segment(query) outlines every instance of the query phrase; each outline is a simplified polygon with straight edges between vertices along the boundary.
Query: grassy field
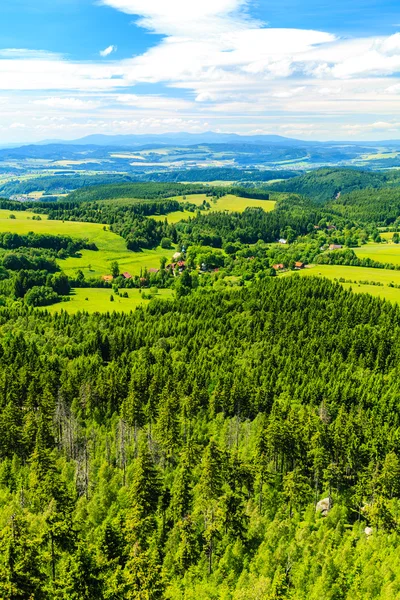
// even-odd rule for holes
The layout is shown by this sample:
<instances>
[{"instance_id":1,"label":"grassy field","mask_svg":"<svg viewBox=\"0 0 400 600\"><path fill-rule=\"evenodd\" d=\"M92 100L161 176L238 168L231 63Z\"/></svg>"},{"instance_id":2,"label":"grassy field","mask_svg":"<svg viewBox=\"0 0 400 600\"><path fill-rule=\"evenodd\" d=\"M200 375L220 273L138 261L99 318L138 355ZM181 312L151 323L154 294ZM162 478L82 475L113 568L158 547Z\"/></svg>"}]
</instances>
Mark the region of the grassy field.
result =
<instances>
[{"instance_id":1,"label":"grassy field","mask_svg":"<svg viewBox=\"0 0 400 600\"><path fill-rule=\"evenodd\" d=\"M13 227L13 231L17 231L19 225L16 224L15 221L27 221L32 220L32 217L37 216L35 213L26 211L17 211L13 212L8 210L0 209L0 223L1 231L10 231L9 227ZM42 220L47 220L47 215L40 215ZM15 217L15 220L10 220L10 216L12 213ZM30 227L35 227L37 223L41 223L40 222L34 222ZM5 223L3 224L3 220ZM23 227L23 225L20 226Z\"/></svg>"},{"instance_id":2,"label":"grassy field","mask_svg":"<svg viewBox=\"0 0 400 600\"><path fill-rule=\"evenodd\" d=\"M395 271L384 269L379 269L358 267L331 265L316 265L297 272L302 276L322 276L332 280L343 278L357 283L341 283L347 290L351 287L354 292L359 293L367 293L395 302L400 303L400 289L388 287L390 283L400 286L400 271ZM360 283L360 281L374 282L383 284L382 286ZM293 272L281 275L282 276L291 275Z\"/></svg>"},{"instance_id":3,"label":"grassy field","mask_svg":"<svg viewBox=\"0 0 400 600\"><path fill-rule=\"evenodd\" d=\"M158 221L164 221L166 218L169 223L174 224L182 220L187 219L192 216L192 218L196 216L196 212L184 211L174 211L176 212L172 212L167 215L159 215L149 217L152 218Z\"/></svg>"},{"instance_id":4,"label":"grassy field","mask_svg":"<svg viewBox=\"0 0 400 600\"><path fill-rule=\"evenodd\" d=\"M214 203L210 197L205 194L198 194L194 195L187 195L184 200L182 195L174 198L180 202L190 202L198 206L202 204L204 200L210 203L212 211L232 211L242 212L249 207L259 207L268 212L273 210L275 206L275 201L267 200L262 200L247 198L242 198L232 195L227 195L220 198Z\"/></svg>"},{"instance_id":5,"label":"grassy field","mask_svg":"<svg viewBox=\"0 0 400 600\"><path fill-rule=\"evenodd\" d=\"M367 244L359 248L354 248L354 251L358 257L363 258L368 258L385 263L400 264L400 244L394 244L390 242L386 244ZM389 240L393 235L391 232Z\"/></svg>"},{"instance_id":6,"label":"grassy field","mask_svg":"<svg viewBox=\"0 0 400 600\"><path fill-rule=\"evenodd\" d=\"M69 302L62 302L45 308L52 313L63 310L71 314L75 314L79 311L85 311L89 313L100 312L129 312L135 309L138 305L148 304L150 300L144 300L138 289L131 289L127 290L129 298L121 298L117 295L113 293L111 289L92 289L85 288L81 289L76 289L72 291ZM161 290L153 297L158 298L172 298L173 294L172 290L171 289ZM109 301L112 293L114 301Z\"/></svg>"},{"instance_id":7,"label":"grassy field","mask_svg":"<svg viewBox=\"0 0 400 600\"><path fill-rule=\"evenodd\" d=\"M77 269L81 269L86 276L98 276L110 273L110 266L113 261L118 261L121 271L127 271L133 275L139 275L141 270L145 268L158 268L161 256L165 256L170 259L174 251L168 251L160 248L153 250L147 250L143 252L134 252L127 250L125 240L109 230L104 231L103 225L93 223L52 221L44 219L40 221L31 221L28 217L32 218L33 213L15 213L16 219L9 219L11 212L3 210L0 213L0 232L6 232L10 231L22 234L26 234L31 231L57 235L67 235L73 238L86 238L97 245L98 251L83 250L79 258L72 257L58 261L61 268L69 275L74 275Z\"/></svg>"},{"instance_id":8,"label":"grassy field","mask_svg":"<svg viewBox=\"0 0 400 600\"><path fill-rule=\"evenodd\" d=\"M381 238L387 240L390 244L393 237L394 233L394 232L380 232L380 234ZM398 231L397 233L399 233Z\"/></svg>"}]
</instances>

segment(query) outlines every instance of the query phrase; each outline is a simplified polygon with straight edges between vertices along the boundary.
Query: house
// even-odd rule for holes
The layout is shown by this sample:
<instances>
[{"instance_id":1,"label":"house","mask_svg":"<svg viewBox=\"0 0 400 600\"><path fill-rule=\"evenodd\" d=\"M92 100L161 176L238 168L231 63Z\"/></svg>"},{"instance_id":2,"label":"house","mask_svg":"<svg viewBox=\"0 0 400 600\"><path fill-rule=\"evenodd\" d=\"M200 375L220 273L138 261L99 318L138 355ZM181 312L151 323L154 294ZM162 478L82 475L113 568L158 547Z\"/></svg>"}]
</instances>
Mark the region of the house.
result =
<instances>
[{"instance_id":1,"label":"house","mask_svg":"<svg viewBox=\"0 0 400 600\"><path fill-rule=\"evenodd\" d=\"M286 244L288 243L286 239L282 238L281 237L278 241L279 244Z\"/></svg>"},{"instance_id":2,"label":"house","mask_svg":"<svg viewBox=\"0 0 400 600\"><path fill-rule=\"evenodd\" d=\"M303 269L305 265L303 265L305 264L299 261L298 261L294 263L296 264L294 265L295 269Z\"/></svg>"},{"instance_id":3,"label":"house","mask_svg":"<svg viewBox=\"0 0 400 600\"><path fill-rule=\"evenodd\" d=\"M148 271L148 273L155 274L157 274L159 271L159 269L153 268L149 268Z\"/></svg>"},{"instance_id":4,"label":"house","mask_svg":"<svg viewBox=\"0 0 400 600\"><path fill-rule=\"evenodd\" d=\"M131 279L132 277L130 273L126 272L122 273L122 276L126 279Z\"/></svg>"},{"instance_id":5,"label":"house","mask_svg":"<svg viewBox=\"0 0 400 600\"><path fill-rule=\"evenodd\" d=\"M336 226L334 225L328 225L327 228L328 231L336 230Z\"/></svg>"},{"instance_id":6,"label":"house","mask_svg":"<svg viewBox=\"0 0 400 600\"><path fill-rule=\"evenodd\" d=\"M338 244L332 244L329 246L329 250L338 250L342 249L342 245Z\"/></svg>"},{"instance_id":7,"label":"house","mask_svg":"<svg viewBox=\"0 0 400 600\"><path fill-rule=\"evenodd\" d=\"M282 270L284 269L284 265L281 263L277 264L274 264L272 268L275 270Z\"/></svg>"},{"instance_id":8,"label":"house","mask_svg":"<svg viewBox=\"0 0 400 600\"><path fill-rule=\"evenodd\" d=\"M111 275L103 275L102 278L102 280L108 282L112 282L113 280L113 276Z\"/></svg>"}]
</instances>

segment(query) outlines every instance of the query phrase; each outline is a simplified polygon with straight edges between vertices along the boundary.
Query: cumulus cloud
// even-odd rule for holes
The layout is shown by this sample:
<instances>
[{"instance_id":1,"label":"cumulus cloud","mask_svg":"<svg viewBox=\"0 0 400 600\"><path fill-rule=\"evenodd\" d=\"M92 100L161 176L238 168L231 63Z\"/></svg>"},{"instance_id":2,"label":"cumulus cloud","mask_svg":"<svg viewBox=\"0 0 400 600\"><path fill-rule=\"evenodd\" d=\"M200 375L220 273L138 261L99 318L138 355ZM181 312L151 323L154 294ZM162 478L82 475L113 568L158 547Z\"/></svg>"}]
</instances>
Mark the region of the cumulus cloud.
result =
<instances>
[{"instance_id":1,"label":"cumulus cloud","mask_svg":"<svg viewBox=\"0 0 400 600\"><path fill-rule=\"evenodd\" d=\"M290 128L281 131L294 132L293 117L308 115L315 120L318 116L326 122L336 117L354 119L362 115L368 117L372 126L378 111L383 122L392 123L400 113L398 98L400 91L400 35L342 39L329 32L310 30L272 28L250 17L247 0L203 0L197 3L181 0L100 0L103 4L133 16L136 23L150 31L161 35L150 49L141 55L123 60L80 62L44 52L13 49L0 50L0 89L15 92L28 90L36 96L31 102L39 111L41 107L84 115L88 108L93 110L93 122L102 127L116 116L116 121L133 122L140 113L151 113L157 121L140 120L141 127L161 127L159 118L178 111L185 115L185 124L189 126L188 118L213 119L216 127L229 122L248 131L262 129L262 120L272 114L276 119L275 132L279 127L279 119L289 118ZM299 135L324 131L324 127L306 127L298 127ZM139 84L156 85L155 93L139 94ZM104 59L117 50L113 44L99 53ZM375 127L364 128L358 131L380 131ZM181 126L172 120L169 127ZM331 124L332 131L337 132L336 124ZM256 115L251 123L247 118Z\"/></svg>"},{"instance_id":2,"label":"cumulus cloud","mask_svg":"<svg viewBox=\"0 0 400 600\"><path fill-rule=\"evenodd\" d=\"M113 45L111 45L109 46L103 50L102 49L99 53L101 57L107 57L113 53L117 51L117 46Z\"/></svg>"}]
</instances>

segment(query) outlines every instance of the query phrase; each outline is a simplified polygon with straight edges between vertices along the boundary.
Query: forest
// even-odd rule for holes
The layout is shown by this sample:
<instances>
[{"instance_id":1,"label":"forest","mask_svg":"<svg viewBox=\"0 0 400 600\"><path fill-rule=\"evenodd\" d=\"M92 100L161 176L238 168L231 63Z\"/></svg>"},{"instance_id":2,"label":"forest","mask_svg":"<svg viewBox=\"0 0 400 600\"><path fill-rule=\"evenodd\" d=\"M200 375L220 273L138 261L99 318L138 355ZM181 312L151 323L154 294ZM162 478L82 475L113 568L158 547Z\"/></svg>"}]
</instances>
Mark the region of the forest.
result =
<instances>
[{"instance_id":1,"label":"forest","mask_svg":"<svg viewBox=\"0 0 400 600\"><path fill-rule=\"evenodd\" d=\"M335 284L319 278L293 279L270 279L246 289L201 291L179 300L154 303L129 315L51 316L29 308L1 309L0 450L0 520L1 524L0 593L2 598L180 598L273 598L395 598L400 592L397 520L400 492L399 430L398 426L400 308L365 295L357 296ZM324 516L315 506L323 498L330 499Z\"/></svg>"},{"instance_id":2,"label":"forest","mask_svg":"<svg viewBox=\"0 0 400 600\"><path fill-rule=\"evenodd\" d=\"M296 193L306 196L320 202L324 202L335 199L339 194L348 193L358 190L387 188L400 186L400 176L399 172L395 170L379 171L370 171L347 167L345 168L333 167L329 168L325 167L319 169L315 169L307 173L298 176L289 180L270 184L270 188L277 191Z\"/></svg>"}]
</instances>

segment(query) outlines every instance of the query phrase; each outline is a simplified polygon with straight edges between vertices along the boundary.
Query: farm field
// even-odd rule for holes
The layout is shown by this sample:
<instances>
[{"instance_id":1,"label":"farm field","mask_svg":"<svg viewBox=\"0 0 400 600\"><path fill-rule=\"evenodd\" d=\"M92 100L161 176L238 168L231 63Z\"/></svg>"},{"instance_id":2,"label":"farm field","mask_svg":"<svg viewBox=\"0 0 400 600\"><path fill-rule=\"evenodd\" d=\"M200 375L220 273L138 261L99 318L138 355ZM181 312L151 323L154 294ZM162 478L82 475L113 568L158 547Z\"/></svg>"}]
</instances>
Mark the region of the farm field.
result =
<instances>
[{"instance_id":1,"label":"farm field","mask_svg":"<svg viewBox=\"0 0 400 600\"><path fill-rule=\"evenodd\" d=\"M138 289L131 289L127 290L129 298L122 298L117 295L107 288L102 289L94 288L78 288L71 291L70 301L66 302L62 302L46 307L37 310L47 310L52 313L59 312L63 310L73 315L79 311L85 311L89 313L100 312L129 312L140 305L147 304L151 301L143 299ZM159 291L154 297L162 299L172 298L173 294L173 290L168 289ZM114 301L109 301L112 293Z\"/></svg>"},{"instance_id":2,"label":"farm field","mask_svg":"<svg viewBox=\"0 0 400 600\"><path fill-rule=\"evenodd\" d=\"M354 251L358 257L363 258L368 258L385 263L390 263L400 265L400 244L389 243L387 244L369 244L362 246L359 248L354 248ZM390 233L390 240L394 233Z\"/></svg>"},{"instance_id":3,"label":"farm field","mask_svg":"<svg viewBox=\"0 0 400 600\"><path fill-rule=\"evenodd\" d=\"M241 198L230 194L220 198L214 203L210 197L205 194L199 194L195 195L187 195L184 200L182 196L173 198L181 202L190 202L200 206L205 199L210 203L212 211L232 211L242 212L249 207L256 207L261 208L267 212L271 211L274 209L276 202L271 200L263 200L247 198Z\"/></svg>"},{"instance_id":4,"label":"farm field","mask_svg":"<svg viewBox=\"0 0 400 600\"><path fill-rule=\"evenodd\" d=\"M332 280L337 280L341 278L355 282L366 281L375 282L383 284L382 286L360 283L341 283L346 289L352 288L353 292L360 293L368 293L391 301L400 303L400 289L387 286L391 283L400 286L400 271L396 271L385 269L381 269L334 265L316 265L297 272L301 276L322 276ZM293 272L287 273L290 276ZM285 276L286 274L280 275Z\"/></svg>"},{"instance_id":5,"label":"farm field","mask_svg":"<svg viewBox=\"0 0 400 600\"><path fill-rule=\"evenodd\" d=\"M133 275L139 275L142 268L158 268L162 256L169 258L173 251L164 250L160 248L141 252L133 252L126 249L125 239L108 230L104 231L103 225L94 223L51 221L43 218L39 221L28 220L28 216L33 216L33 213L26 213L16 214L16 219L9 219L10 211L2 210L0 214L0 232L14 232L22 234L26 234L32 231L45 234L66 235L76 238L86 238L97 245L98 251L86 250L81 251L81 258L71 257L57 262L67 275L73 276L79 268L87 276L100 276L110 273L110 266L113 261L118 261L121 271L127 271Z\"/></svg>"}]
</instances>

